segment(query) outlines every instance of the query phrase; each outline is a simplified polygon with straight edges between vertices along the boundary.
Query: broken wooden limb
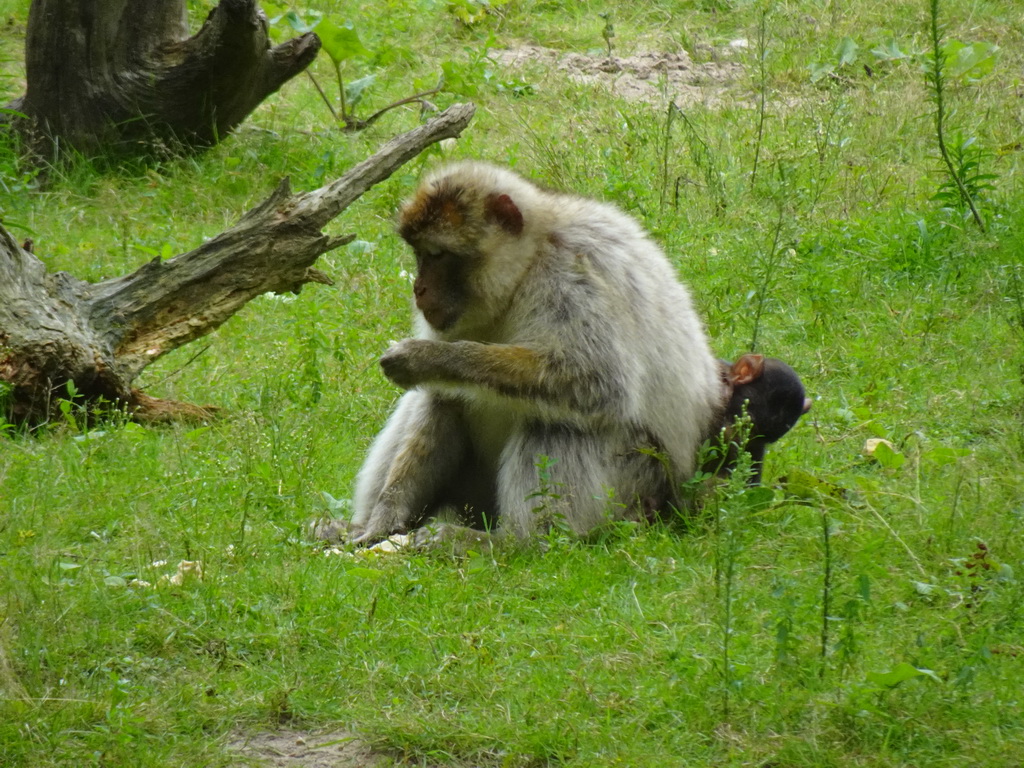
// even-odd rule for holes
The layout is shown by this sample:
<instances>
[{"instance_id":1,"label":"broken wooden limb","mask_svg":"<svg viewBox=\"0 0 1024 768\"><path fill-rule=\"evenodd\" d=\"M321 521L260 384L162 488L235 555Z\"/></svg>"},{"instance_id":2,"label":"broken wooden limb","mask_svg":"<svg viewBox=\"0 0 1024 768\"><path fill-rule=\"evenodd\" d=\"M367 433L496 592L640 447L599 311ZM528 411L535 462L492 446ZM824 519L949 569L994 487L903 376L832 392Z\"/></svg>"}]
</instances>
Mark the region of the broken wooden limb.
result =
<instances>
[{"instance_id":1,"label":"broken wooden limb","mask_svg":"<svg viewBox=\"0 0 1024 768\"><path fill-rule=\"evenodd\" d=\"M0 381L9 385L7 417L15 422L39 422L51 417L56 400L67 396L69 381L80 399L95 407L128 408L137 419L203 418L211 409L155 400L131 386L143 369L161 356L213 331L259 294L299 292L306 283L330 284L329 277L313 265L321 255L351 241L355 236L328 236L321 229L364 193L435 142L460 135L476 111L472 103L453 106L417 128L394 139L331 184L313 191L293 196L286 178L265 201L243 215L237 224L193 250L170 259L149 261L131 274L90 284L64 272L48 273L44 264L0 226Z\"/></svg>"}]
</instances>

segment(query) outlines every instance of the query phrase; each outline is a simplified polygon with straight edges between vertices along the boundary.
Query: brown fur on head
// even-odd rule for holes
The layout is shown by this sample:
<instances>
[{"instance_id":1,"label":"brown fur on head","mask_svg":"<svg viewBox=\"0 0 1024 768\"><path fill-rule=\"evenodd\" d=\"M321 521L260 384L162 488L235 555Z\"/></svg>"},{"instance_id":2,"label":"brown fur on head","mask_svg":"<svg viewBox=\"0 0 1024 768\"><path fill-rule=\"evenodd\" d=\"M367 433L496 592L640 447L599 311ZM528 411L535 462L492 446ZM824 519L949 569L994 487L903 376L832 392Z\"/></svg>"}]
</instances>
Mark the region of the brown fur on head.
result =
<instances>
[{"instance_id":1,"label":"brown fur on head","mask_svg":"<svg viewBox=\"0 0 1024 768\"><path fill-rule=\"evenodd\" d=\"M451 237L459 236L464 237L467 230L467 220L470 214L470 201L466 200L465 189L452 184L450 179L443 179L438 182L421 186L410 200L405 203L399 212L397 229L400 236L414 248L426 237L433 239L447 235Z\"/></svg>"},{"instance_id":2,"label":"brown fur on head","mask_svg":"<svg viewBox=\"0 0 1024 768\"><path fill-rule=\"evenodd\" d=\"M490 167L471 163L464 163L450 167L438 175L429 178L401 208L398 218L398 234L415 249L426 242L457 249L461 246L477 246L488 230L496 226L512 237L520 237L524 228L523 214L510 195L496 189L501 181Z\"/></svg>"}]
</instances>

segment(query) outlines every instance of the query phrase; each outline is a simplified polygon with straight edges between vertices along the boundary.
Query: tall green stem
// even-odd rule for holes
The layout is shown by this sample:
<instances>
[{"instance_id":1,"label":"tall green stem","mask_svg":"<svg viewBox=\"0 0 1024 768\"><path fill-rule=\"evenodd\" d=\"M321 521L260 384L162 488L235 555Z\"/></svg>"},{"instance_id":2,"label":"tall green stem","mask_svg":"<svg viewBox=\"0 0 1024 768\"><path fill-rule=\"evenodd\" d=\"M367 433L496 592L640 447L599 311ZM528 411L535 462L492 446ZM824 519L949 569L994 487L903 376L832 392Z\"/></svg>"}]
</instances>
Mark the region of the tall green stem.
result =
<instances>
[{"instance_id":1,"label":"tall green stem","mask_svg":"<svg viewBox=\"0 0 1024 768\"><path fill-rule=\"evenodd\" d=\"M945 111L945 102L944 98L946 53L942 48L938 17L940 0L930 0L929 8L932 49L932 66L926 77L932 89L936 107L935 116L935 127L940 156L964 203L968 206L977 225L984 232L986 228L979 214L972 198L964 183L962 176L954 166L946 146L944 133Z\"/></svg>"}]
</instances>

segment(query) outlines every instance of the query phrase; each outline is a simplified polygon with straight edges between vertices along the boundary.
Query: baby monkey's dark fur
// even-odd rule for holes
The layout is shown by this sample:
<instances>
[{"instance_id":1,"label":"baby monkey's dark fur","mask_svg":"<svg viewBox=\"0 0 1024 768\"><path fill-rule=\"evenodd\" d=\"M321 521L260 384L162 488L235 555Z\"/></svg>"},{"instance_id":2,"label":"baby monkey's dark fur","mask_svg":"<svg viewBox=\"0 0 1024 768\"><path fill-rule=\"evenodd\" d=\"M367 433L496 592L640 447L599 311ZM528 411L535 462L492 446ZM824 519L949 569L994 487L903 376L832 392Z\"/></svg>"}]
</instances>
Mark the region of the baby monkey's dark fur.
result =
<instances>
[{"instance_id":1,"label":"baby monkey's dark fur","mask_svg":"<svg viewBox=\"0 0 1024 768\"><path fill-rule=\"evenodd\" d=\"M726 473L734 468L737 460L736 421L745 414L749 418L748 439L743 448L750 454L752 461L751 483L760 483L766 447L786 434L811 407L812 401L807 397L801 379L790 366L781 360L757 354L744 354L734 363L719 361L723 381L726 386L727 398L720 427L724 432L724 440L727 445L724 460L712 461L708 463Z\"/></svg>"}]
</instances>

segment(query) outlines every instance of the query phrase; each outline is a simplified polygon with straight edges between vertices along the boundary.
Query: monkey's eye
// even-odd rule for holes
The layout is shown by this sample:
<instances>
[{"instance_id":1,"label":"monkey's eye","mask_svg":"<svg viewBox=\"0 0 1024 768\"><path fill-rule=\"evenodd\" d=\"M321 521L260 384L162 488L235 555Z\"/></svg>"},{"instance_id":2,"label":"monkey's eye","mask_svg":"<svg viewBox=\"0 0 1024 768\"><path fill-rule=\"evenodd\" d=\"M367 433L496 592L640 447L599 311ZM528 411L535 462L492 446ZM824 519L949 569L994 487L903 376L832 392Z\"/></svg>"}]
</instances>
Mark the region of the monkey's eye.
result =
<instances>
[{"instance_id":1,"label":"monkey's eye","mask_svg":"<svg viewBox=\"0 0 1024 768\"><path fill-rule=\"evenodd\" d=\"M437 251L428 251L424 250L417 252L416 256L418 265L428 265L432 266L449 262L454 256L451 252L443 250Z\"/></svg>"}]
</instances>

